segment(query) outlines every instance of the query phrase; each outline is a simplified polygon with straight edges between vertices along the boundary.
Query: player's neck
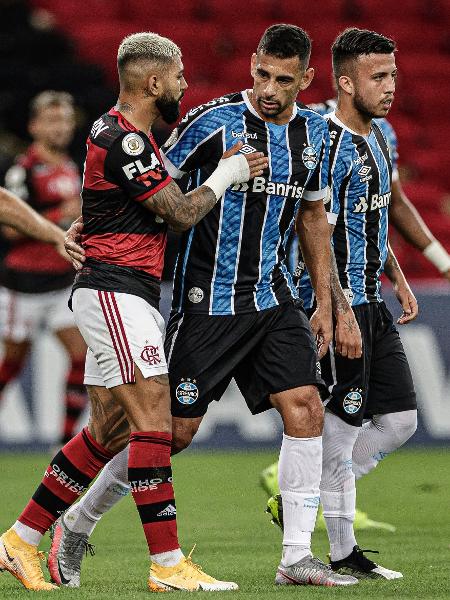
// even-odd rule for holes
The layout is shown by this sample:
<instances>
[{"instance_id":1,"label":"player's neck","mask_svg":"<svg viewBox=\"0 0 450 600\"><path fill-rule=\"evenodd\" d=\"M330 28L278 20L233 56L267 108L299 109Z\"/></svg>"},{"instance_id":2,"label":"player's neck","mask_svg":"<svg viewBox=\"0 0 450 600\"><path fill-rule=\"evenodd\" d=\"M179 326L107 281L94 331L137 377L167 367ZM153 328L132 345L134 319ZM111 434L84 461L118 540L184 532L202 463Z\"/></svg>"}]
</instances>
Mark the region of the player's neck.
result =
<instances>
[{"instance_id":1,"label":"player's neck","mask_svg":"<svg viewBox=\"0 0 450 600\"><path fill-rule=\"evenodd\" d=\"M63 163L67 157L66 152L62 150L54 148L44 143L36 140L33 144L33 148L43 162L56 165Z\"/></svg>"},{"instance_id":2,"label":"player's neck","mask_svg":"<svg viewBox=\"0 0 450 600\"><path fill-rule=\"evenodd\" d=\"M338 103L335 113L337 118L347 127L359 135L366 136L370 134L372 121L371 117L362 114L354 109L354 107L347 107L344 105Z\"/></svg>"},{"instance_id":3,"label":"player's neck","mask_svg":"<svg viewBox=\"0 0 450 600\"><path fill-rule=\"evenodd\" d=\"M126 120L137 129L142 131L147 134L150 130L154 122L160 115L158 110L154 104L149 105L148 101L142 101L141 99L131 98L121 94L115 107L116 110L121 113Z\"/></svg>"}]
</instances>

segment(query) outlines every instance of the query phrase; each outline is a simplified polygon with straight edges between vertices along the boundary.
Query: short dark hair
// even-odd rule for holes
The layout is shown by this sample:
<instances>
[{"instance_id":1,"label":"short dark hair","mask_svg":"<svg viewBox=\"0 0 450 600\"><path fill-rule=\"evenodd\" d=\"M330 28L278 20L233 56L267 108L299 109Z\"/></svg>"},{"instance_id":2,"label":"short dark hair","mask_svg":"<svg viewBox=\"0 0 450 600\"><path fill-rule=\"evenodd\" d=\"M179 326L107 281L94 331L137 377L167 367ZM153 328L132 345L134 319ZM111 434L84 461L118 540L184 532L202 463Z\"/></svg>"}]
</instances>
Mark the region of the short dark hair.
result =
<instances>
[{"instance_id":1,"label":"short dark hair","mask_svg":"<svg viewBox=\"0 0 450 600\"><path fill-rule=\"evenodd\" d=\"M348 66L349 61L356 60L359 56L372 54L390 54L396 51L396 43L391 39L373 31L354 28L349 28L338 35L332 46L332 52L333 72L337 81L343 73L343 68Z\"/></svg>"},{"instance_id":2,"label":"short dark hair","mask_svg":"<svg viewBox=\"0 0 450 600\"><path fill-rule=\"evenodd\" d=\"M258 45L257 52L266 54L280 58L291 58L297 55L301 63L305 66L308 64L311 52L311 40L308 34L304 30L297 26L289 24L275 24L266 29Z\"/></svg>"}]
</instances>

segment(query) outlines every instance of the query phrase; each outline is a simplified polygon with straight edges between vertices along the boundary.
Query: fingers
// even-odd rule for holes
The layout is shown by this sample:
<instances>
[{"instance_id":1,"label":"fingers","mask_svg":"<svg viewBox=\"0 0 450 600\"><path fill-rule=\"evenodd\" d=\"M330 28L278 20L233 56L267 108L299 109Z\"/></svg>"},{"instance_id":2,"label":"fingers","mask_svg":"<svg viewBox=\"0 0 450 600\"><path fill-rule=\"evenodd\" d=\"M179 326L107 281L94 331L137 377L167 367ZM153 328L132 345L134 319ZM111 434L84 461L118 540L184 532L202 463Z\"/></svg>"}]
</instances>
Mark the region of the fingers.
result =
<instances>
[{"instance_id":1,"label":"fingers","mask_svg":"<svg viewBox=\"0 0 450 600\"><path fill-rule=\"evenodd\" d=\"M250 179L263 174L264 169L268 168L269 164L268 158L261 152L253 152L249 154L244 154L245 157L249 166L250 173L249 178ZM238 141L228 150L222 155L222 158L228 158L238 153L244 145L242 141Z\"/></svg>"},{"instance_id":2,"label":"fingers","mask_svg":"<svg viewBox=\"0 0 450 600\"><path fill-rule=\"evenodd\" d=\"M332 335L325 332L321 332L316 338L318 355L320 361L326 354L329 348L330 344L332 340Z\"/></svg>"},{"instance_id":3,"label":"fingers","mask_svg":"<svg viewBox=\"0 0 450 600\"><path fill-rule=\"evenodd\" d=\"M239 152L243 145L243 141L237 141L231 148L224 152L224 153L221 158L228 158L234 155Z\"/></svg>"},{"instance_id":4,"label":"fingers","mask_svg":"<svg viewBox=\"0 0 450 600\"><path fill-rule=\"evenodd\" d=\"M262 175L264 170L268 167L268 160L266 156L262 153L255 153L244 155L248 163L250 171L250 175L249 179Z\"/></svg>"},{"instance_id":5,"label":"fingers","mask_svg":"<svg viewBox=\"0 0 450 600\"><path fill-rule=\"evenodd\" d=\"M403 313L402 314L397 321L397 324L403 325L413 320L417 317L418 313L418 304L416 299L413 294L409 294L402 302Z\"/></svg>"}]
</instances>

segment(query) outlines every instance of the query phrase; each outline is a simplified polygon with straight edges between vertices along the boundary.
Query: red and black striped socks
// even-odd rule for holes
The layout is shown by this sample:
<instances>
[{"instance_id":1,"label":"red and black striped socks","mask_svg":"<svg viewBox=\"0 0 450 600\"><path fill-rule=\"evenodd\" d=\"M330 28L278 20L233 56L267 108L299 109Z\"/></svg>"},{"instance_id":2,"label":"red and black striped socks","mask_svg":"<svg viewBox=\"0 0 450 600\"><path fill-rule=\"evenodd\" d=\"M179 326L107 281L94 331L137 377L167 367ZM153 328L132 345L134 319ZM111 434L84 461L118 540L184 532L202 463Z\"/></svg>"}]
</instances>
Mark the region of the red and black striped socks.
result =
<instances>
[{"instance_id":1,"label":"red and black striped socks","mask_svg":"<svg viewBox=\"0 0 450 600\"><path fill-rule=\"evenodd\" d=\"M87 429L85 428L64 446L51 462L40 485L18 519L18 528L17 533L22 537L25 529L20 524L35 531L37 535L33 539L39 539L39 534L44 534L57 519L87 488L98 473L113 456L113 454L96 442Z\"/></svg>"},{"instance_id":2,"label":"red and black striped socks","mask_svg":"<svg viewBox=\"0 0 450 600\"><path fill-rule=\"evenodd\" d=\"M86 389L83 383L84 379L85 358L81 360L72 360L71 368L67 376L65 403L65 410L63 432L62 443L65 444L74 436L74 431L77 423L88 402L88 398Z\"/></svg>"},{"instance_id":3,"label":"red and black striped socks","mask_svg":"<svg viewBox=\"0 0 450 600\"><path fill-rule=\"evenodd\" d=\"M179 548L176 519L176 508L172 480L172 474L170 457L171 453L171 434L162 432L133 432L130 436L130 441L128 467L128 475L132 493L141 519L151 556L175 550Z\"/></svg>"}]
</instances>

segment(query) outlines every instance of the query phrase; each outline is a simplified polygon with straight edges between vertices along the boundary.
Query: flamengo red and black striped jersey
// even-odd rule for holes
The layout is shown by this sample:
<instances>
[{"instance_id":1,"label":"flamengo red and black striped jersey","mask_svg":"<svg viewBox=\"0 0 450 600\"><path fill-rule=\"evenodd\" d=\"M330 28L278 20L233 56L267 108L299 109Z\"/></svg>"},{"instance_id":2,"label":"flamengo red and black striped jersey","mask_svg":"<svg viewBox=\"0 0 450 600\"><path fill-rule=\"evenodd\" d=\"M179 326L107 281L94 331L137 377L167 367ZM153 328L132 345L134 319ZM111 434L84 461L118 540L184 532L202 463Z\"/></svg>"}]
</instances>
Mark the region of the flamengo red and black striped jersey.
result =
<instances>
[{"instance_id":1,"label":"flamengo red and black striped jersey","mask_svg":"<svg viewBox=\"0 0 450 600\"><path fill-rule=\"evenodd\" d=\"M23 156L18 157L5 176L5 187L20 197L35 210L51 221L60 224L65 203L79 197L80 189L80 177L76 164L68 157L61 157L60 163L50 163L40 152L37 146L32 144ZM74 276L73 267L57 251L52 245L24 236L10 243L0 269L0 284L6 288L25 293L37 294L66 288L72 284Z\"/></svg>"},{"instance_id":2,"label":"flamengo red and black striped jersey","mask_svg":"<svg viewBox=\"0 0 450 600\"><path fill-rule=\"evenodd\" d=\"M85 265L76 278L74 289L81 287L129 293L140 296L155 305L156 300L155 293L159 296L159 283L162 273L167 234L167 226L160 217L145 208L142 202L166 186L171 180L164 166L152 135L147 135L133 126L114 108L94 123L87 141L87 153L85 165L82 194L83 206L82 211L84 226L82 240L87 259Z\"/></svg>"}]
</instances>

